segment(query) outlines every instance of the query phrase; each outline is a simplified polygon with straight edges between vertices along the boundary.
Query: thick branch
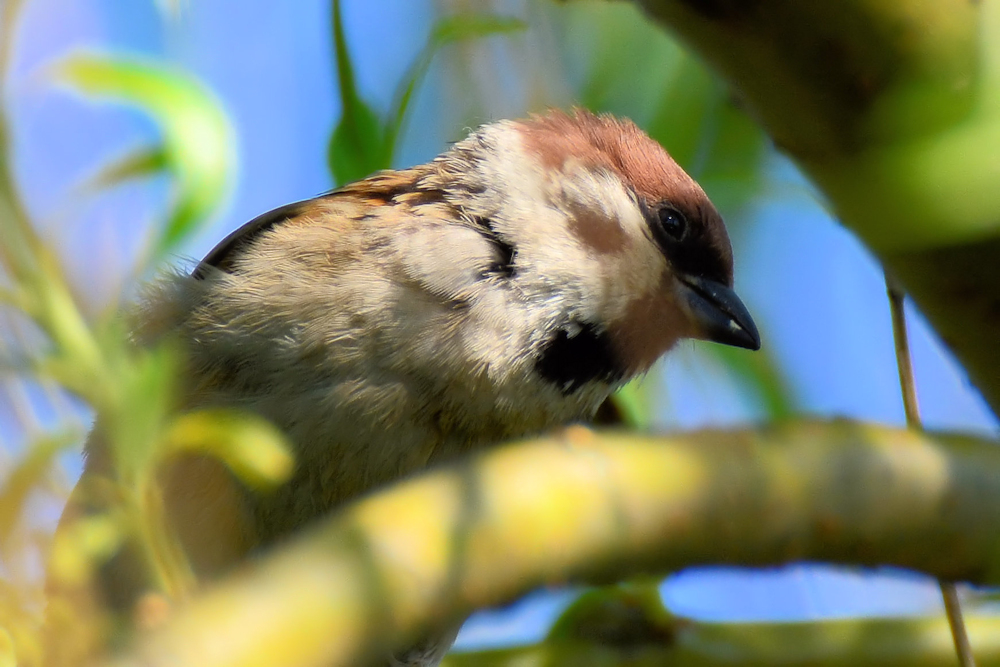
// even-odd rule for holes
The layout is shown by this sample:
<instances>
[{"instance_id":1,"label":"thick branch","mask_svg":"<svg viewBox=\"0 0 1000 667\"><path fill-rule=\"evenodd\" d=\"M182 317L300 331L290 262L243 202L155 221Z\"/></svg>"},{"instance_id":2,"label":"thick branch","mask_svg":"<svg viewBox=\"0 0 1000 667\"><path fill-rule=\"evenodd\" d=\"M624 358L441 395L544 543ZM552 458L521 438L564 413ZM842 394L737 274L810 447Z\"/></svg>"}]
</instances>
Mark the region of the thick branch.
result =
<instances>
[{"instance_id":1,"label":"thick branch","mask_svg":"<svg viewBox=\"0 0 1000 667\"><path fill-rule=\"evenodd\" d=\"M638 0L654 18L673 29L725 77L782 150L788 153L819 185L844 224L856 232L900 280L960 360L995 412L1000 414L1000 269L996 269L1000 243L1000 162L996 157L1000 136L1000 3L995 0L847 0L831 3L790 0Z\"/></svg>"},{"instance_id":2,"label":"thick branch","mask_svg":"<svg viewBox=\"0 0 1000 667\"><path fill-rule=\"evenodd\" d=\"M185 608L164 630L148 638L121 665L212 667L260 664L260 656L281 655L283 665L346 665L428 630L426 624L448 622L475 609L508 600L542 584L568 581L610 581L645 572L661 573L699 564L775 565L800 560L911 568L946 578L996 584L1000 538L1000 448L990 441L954 436L934 436L840 421L827 423L794 423L751 431L703 432L667 438L594 434L579 427L547 440L499 449L468 463L426 475L360 502Z\"/></svg>"}]
</instances>

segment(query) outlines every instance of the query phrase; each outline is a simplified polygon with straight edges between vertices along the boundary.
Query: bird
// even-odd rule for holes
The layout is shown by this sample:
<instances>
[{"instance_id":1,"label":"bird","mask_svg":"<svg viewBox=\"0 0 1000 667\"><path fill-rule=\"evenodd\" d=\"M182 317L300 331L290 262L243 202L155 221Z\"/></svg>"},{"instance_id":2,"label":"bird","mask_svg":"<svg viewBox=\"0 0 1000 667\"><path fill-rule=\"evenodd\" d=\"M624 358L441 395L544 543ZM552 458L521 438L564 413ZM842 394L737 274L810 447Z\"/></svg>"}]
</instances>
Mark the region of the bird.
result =
<instances>
[{"instance_id":1,"label":"bird","mask_svg":"<svg viewBox=\"0 0 1000 667\"><path fill-rule=\"evenodd\" d=\"M223 407L247 411L268 419L286 434L296 458L291 480L267 495L247 491L218 463L198 456L178 463L163 479L165 504L196 572L207 578L221 575L249 556L277 543L360 495L420 471L498 444L590 419L615 390L644 373L682 338L702 339L756 351L761 340L751 315L734 291L733 252L723 219L702 189L659 144L629 120L576 108L484 124L428 162L408 168L382 171L328 193L263 214L226 237L189 273L176 272L152 285L138 309L138 344L176 341L184 359L179 402L184 409ZM115 559L105 569L105 597L120 605L134 604L141 577ZM451 643L453 630L389 658L397 665L434 665ZM83 478L108 472L107 455L92 437Z\"/></svg>"}]
</instances>

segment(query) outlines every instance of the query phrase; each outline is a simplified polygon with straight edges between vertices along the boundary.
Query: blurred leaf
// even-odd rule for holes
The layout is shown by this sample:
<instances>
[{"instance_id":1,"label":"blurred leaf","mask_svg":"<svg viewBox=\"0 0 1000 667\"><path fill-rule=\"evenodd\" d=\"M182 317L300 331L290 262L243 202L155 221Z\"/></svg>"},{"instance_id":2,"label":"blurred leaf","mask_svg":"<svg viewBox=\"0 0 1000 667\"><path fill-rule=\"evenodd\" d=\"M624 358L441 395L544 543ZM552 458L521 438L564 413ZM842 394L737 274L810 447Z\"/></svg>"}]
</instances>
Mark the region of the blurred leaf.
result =
<instances>
[{"instance_id":1,"label":"blurred leaf","mask_svg":"<svg viewBox=\"0 0 1000 667\"><path fill-rule=\"evenodd\" d=\"M612 398L622 418L622 425L634 429L647 429L652 422L652 416L654 404L653 399L656 383L649 381L648 375L636 379L630 382L617 391Z\"/></svg>"},{"instance_id":2,"label":"blurred leaf","mask_svg":"<svg viewBox=\"0 0 1000 667\"><path fill-rule=\"evenodd\" d=\"M770 143L763 131L734 103L727 88L701 64L685 54L678 55L678 68L663 96L647 129L651 136L667 148L671 154L706 190L717 207L726 214L730 228L741 222L743 210L761 194L766 182L766 159L770 153Z\"/></svg>"},{"instance_id":3,"label":"blurred leaf","mask_svg":"<svg viewBox=\"0 0 1000 667\"><path fill-rule=\"evenodd\" d=\"M463 13L442 18L435 24L427 43L402 81L394 96L394 101L387 118L385 137L385 149L387 160L390 164L395 153L396 143L402 131L413 94L425 79L431 63L438 50L446 45L459 41L518 31L525 28L526 24L519 19L486 13Z\"/></svg>"},{"instance_id":4,"label":"blurred leaf","mask_svg":"<svg viewBox=\"0 0 1000 667\"><path fill-rule=\"evenodd\" d=\"M120 403L113 412L102 416L107 420L105 430L111 442L119 478L126 485L134 484L137 480L148 479L152 474L161 454L161 435L173 406L174 390L178 377L177 359L173 350L165 345L137 353L121 363L120 375L117 379Z\"/></svg>"},{"instance_id":5,"label":"blurred leaf","mask_svg":"<svg viewBox=\"0 0 1000 667\"><path fill-rule=\"evenodd\" d=\"M751 396L760 402L769 419L778 420L790 418L796 414L796 402L792 391L773 357L765 349L751 353L735 348L718 345L707 345L702 348L721 361L738 379Z\"/></svg>"},{"instance_id":6,"label":"blurred leaf","mask_svg":"<svg viewBox=\"0 0 1000 667\"><path fill-rule=\"evenodd\" d=\"M0 627L0 667L17 667L17 661L15 653L15 647L13 639L3 627Z\"/></svg>"},{"instance_id":7,"label":"blurred leaf","mask_svg":"<svg viewBox=\"0 0 1000 667\"><path fill-rule=\"evenodd\" d=\"M669 151L674 159L704 186L718 206L729 214L735 213L761 191L765 175L764 164L770 145L764 133L733 101L727 87L703 65L691 56L672 38L630 3L581 3L568 4L562 11L564 21L563 46L570 68L579 67L579 72L571 72L580 104L595 111L606 111L632 118Z\"/></svg>"},{"instance_id":8,"label":"blurred leaf","mask_svg":"<svg viewBox=\"0 0 1000 667\"><path fill-rule=\"evenodd\" d=\"M135 150L124 155L101 168L98 172L86 180L81 188L86 192L93 192L114 187L128 181L155 175L167 170L169 166L169 158L161 146L155 146Z\"/></svg>"},{"instance_id":9,"label":"blurred leaf","mask_svg":"<svg viewBox=\"0 0 1000 667\"><path fill-rule=\"evenodd\" d=\"M176 419L167 432L167 452L196 452L210 455L222 461L240 478L250 484L261 487L273 487L287 480L293 469L295 463L284 435L271 423L256 415L229 410L213 409L184 414Z\"/></svg>"},{"instance_id":10,"label":"blurred leaf","mask_svg":"<svg viewBox=\"0 0 1000 667\"><path fill-rule=\"evenodd\" d=\"M432 29L429 48L436 49L454 42L494 35L520 31L528 27L525 22L517 18L487 13L462 13L442 18Z\"/></svg>"},{"instance_id":11,"label":"blurred leaf","mask_svg":"<svg viewBox=\"0 0 1000 667\"><path fill-rule=\"evenodd\" d=\"M112 99L135 106L152 116L160 126L163 136L163 147L148 152L150 156L159 149L167 166L177 183L173 205L161 234L154 247L156 254L170 252L190 233L207 220L220 204L227 190L229 177L233 171L233 139L228 119L215 97L188 74L160 65L143 62L131 57L89 54L78 54L64 60L56 66L56 77L86 94Z\"/></svg>"},{"instance_id":12,"label":"blurred leaf","mask_svg":"<svg viewBox=\"0 0 1000 667\"><path fill-rule=\"evenodd\" d=\"M693 175L697 178L718 208L727 214L727 221L731 227L740 223L745 219L744 213L751 205L774 187L768 169L768 160L772 153L770 141L757 124L738 107L725 90L720 87L708 112L708 120L703 157Z\"/></svg>"},{"instance_id":13,"label":"blurred leaf","mask_svg":"<svg viewBox=\"0 0 1000 667\"><path fill-rule=\"evenodd\" d=\"M60 528L53 542L49 565L50 576L62 584L77 585L87 581L93 571L94 564L102 563L116 553L123 540L122 517L118 515L102 514L96 514L76 519Z\"/></svg>"},{"instance_id":14,"label":"blurred leaf","mask_svg":"<svg viewBox=\"0 0 1000 667\"><path fill-rule=\"evenodd\" d=\"M79 439L75 435L49 436L35 442L28 448L25 455L9 473L0 488L0 552L4 551L2 546L10 543L10 536L22 517L26 501L32 492L41 488L57 454Z\"/></svg>"},{"instance_id":15,"label":"blurred leaf","mask_svg":"<svg viewBox=\"0 0 1000 667\"><path fill-rule=\"evenodd\" d=\"M597 645L604 644L617 646L668 645L673 642L676 631L676 620L664 607L657 582L636 581L603 587L585 592L563 611L554 623L547 636L546 640L592 642Z\"/></svg>"},{"instance_id":16,"label":"blurred leaf","mask_svg":"<svg viewBox=\"0 0 1000 667\"><path fill-rule=\"evenodd\" d=\"M704 159L713 142L714 117L718 110L717 102L724 94L721 84L716 81L705 68L684 52L679 52L676 57L677 63L673 74L661 89L659 103L646 129L650 135L668 149L674 159L696 179L700 178Z\"/></svg>"},{"instance_id":17,"label":"blurred leaf","mask_svg":"<svg viewBox=\"0 0 1000 667\"><path fill-rule=\"evenodd\" d=\"M378 170L391 168L397 142L402 132L413 95L425 78L434 55L441 47L458 41L522 30L526 24L518 19L486 13L464 13L444 18L435 25L427 42L397 89L384 123L370 106L362 100L357 89L353 64L347 48L339 0L333 0L333 29L340 98L342 108L341 117L332 133L328 147L328 163L336 184L341 185L364 177Z\"/></svg>"},{"instance_id":18,"label":"blurred leaf","mask_svg":"<svg viewBox=\"0 0 1000 667\"><path fill-rule=\"evenodd\" d=\"M365 177L379 170L388 168L390 164L386 150L380 121L373 111L359 99L345 103L345 111L331 137L328 150L328 160L330 169L337 185L342 185Z\"/></svg>"},{"instance_id":19,"label":"blurred leaf","mask_svg":"<svg viewBox=\"0 0 1000 667\"><path fill-rule=\"evenodd\" d=\"M663 92L676 75L682 54L680 47L659 28L644 17L640 10L631 3L578 2L567 5L560 13L565 59L579 104L594 111L606 111L631 118L644 127L648 125L663 97Z\"/></svg>"},{"instance_id":20,"label":"blurred leaf","mask_svg":"<svg viewBox=\"0 0 1000 667\"><path fill-rule=\"evenodd\" d=\"M390 160L380 120L375 112L361 99L356 86L353 64L347 48L339 0L333 0L333 35L342 111L340 119L331 136L328 147L328 164L336 183L340 185L362 178L376 171L390 167Z\"/></svg>"}]
</instances>

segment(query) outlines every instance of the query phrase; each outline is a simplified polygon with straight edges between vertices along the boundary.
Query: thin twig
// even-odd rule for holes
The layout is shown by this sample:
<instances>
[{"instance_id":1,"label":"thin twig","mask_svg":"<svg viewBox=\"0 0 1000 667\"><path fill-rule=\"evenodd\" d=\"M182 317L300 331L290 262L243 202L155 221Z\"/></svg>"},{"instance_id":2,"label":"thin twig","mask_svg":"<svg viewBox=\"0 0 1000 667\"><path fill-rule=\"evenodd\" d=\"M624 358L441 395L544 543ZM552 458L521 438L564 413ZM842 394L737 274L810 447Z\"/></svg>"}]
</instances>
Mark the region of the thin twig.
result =
<instances>
[{"instance_id":1,"label":"thin twig","mask_svg":"<svg viewBox=\"0 0 1000 667\"><path fill-rule=\"evenodd\" d=\"M911 359L904 307L905 294L899 284L886 271L885 278L891 313L897 365L907 424L911 428L921 430L922 426ZM975 667L975 662L963 617L957 588L954 582L939 579L945 609L959 662L962 667Z\"/></svg>"}]
</instances>

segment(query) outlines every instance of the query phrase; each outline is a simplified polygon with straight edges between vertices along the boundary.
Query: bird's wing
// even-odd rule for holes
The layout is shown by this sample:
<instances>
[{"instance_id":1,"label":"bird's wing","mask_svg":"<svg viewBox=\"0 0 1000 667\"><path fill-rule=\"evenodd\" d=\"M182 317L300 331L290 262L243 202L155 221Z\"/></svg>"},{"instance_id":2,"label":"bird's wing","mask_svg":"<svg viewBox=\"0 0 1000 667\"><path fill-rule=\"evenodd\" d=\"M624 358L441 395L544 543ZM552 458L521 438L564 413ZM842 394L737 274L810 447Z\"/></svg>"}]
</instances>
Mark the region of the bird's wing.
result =
<instances>
[{"instance_id":1,"label":"bird's wing","mask_svg":"<svg viewBox=\"0 0 1000 667\"><path fill-rule=\"evenodd\" d=\"M229 234L211 250L192 272L192 277L198 280L206 278L211 268L228 271L234 256L239 249L256 239L259 235L277 225L299 215L311 205L316 200L312 199L285 205L261 215L246 223Z\"/></svg>"}]
</instances>

